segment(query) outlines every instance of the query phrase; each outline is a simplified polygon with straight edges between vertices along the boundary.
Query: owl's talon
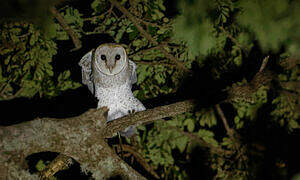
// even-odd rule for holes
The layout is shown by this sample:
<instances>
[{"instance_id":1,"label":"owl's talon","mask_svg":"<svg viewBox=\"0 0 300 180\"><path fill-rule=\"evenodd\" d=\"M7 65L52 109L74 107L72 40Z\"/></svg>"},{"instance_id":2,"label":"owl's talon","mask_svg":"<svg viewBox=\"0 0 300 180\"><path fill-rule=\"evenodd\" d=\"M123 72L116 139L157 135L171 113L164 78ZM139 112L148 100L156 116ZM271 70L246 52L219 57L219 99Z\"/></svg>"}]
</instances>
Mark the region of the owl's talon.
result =
<instances>
[{"instance_id":1,"label":"owl's talon","mask_svg":"<svg viewBox=\"0 0 300 180\"><path fill-rule=\"evenodd\" d=\"M133 110L128 110L129 115L130 114L134 114L136 112L135 109L131 109Z\"/></svg>"}]
</instances>

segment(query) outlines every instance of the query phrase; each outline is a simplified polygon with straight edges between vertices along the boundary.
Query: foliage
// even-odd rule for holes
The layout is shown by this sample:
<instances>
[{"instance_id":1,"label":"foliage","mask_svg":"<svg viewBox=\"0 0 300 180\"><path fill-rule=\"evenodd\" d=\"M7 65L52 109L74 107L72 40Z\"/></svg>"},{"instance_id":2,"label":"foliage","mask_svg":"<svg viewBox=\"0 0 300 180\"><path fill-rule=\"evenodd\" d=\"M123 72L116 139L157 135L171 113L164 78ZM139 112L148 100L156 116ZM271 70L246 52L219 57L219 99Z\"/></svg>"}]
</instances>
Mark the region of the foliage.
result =
<instances>
[{"instance_id":1,"label":"foliage","mask_svg":"<svg viewBox=\"0 0 300 180\"><path fill-rule=\"evenodd\" d=\"M39 171L43 171L46 167L46 164L41 160L39 161L38 161L36 165L36 169Z\"/></svg>"},{"instance_id":2,"label":"foliage","mask_svg":"<svg viewBox=\"0 0 300 180\"><path fill-rule=\"evenodd\" d=\"M255 92L251 95L251 102L240 100L234 102L233 105L235 108L237 112L237 114L234 119L236 126L237 129L239 129L243 127L244 121L241 120L246 119L252 120L254 119L257 113L257 111L261 106L267 102L267 92L268 88L264 86L263 86L260 88ZM241 82L236 83L240 85L241 85L246 83L245 79Z\"/></svg>"},{"instance_id":3,"label":"foliage","mask_svg":"<svg viewBox=\"0 0 300 180\"><path fill-rule=\"evenodd\" d=\"M213 14L214 8L211 3L205 3L205 1L180 1L179 7L182 11L182 14L176 20L174 24L175 32L175 38L186 40L187 46L190 53L190 58L193 58L198 55L202 52L202 54L206 54L208 50L214 46L215 39L213 33L214 29L213 28L214 17L211 17L211 14ZM198 37L197 39L194 37Z\"/></svg>"},{"instance_id":4,"label":"foliage","mask_svg":"<svg viewBox=\"0 0 300 180\"><path fill-rule=\"evenodd\" d=\"M224 113L232 132L225 129L220 114L212 102L207 106L198 108L193 112L154 122L152 126L140 126L136 147L145 159L162 178L169 179L188 179L190 170L184 167L191 161L190 157L198 146L208 152L201 164L206 164L216 179L257 179L256 175L261 171L262 157L261 152L250 148L252 142L248 142L248 133L255 131L250 126L262 120L268 124L275 123L287 128L288 133L296 132L299 126L299 62L293 63L287 59L297 59L299 44L299 31L300 25L297 16L299 9L299 2L286 0L282 1L215 0L209 2L202 0L179 1L177 5L179 12L174 16L169 14L168 2L161 0L143 0L135 1L127 0L117 1L136 18L131 19L120 11L107 0L94 0L90 5L90 14L82 12L69 4L58 9L60 14L79 39L92 34L106 35L112 38L113 42L122 44L126 49L131 60L138 64L137 73L138 77L137 88L134 92L135 96L142 101L176 92L184 75L178 66L170 58L170 54L177 61L184 64L188 70L187 74L193 74L192 64L197 64L208 72L206 78L211 79L213 86L217 88L238 89L232 101L227 101ZM56 76L51 65L51 59L56 53L56 40L69 40L70 36L55 19L49 26L48 32L42 32L32 24L15 22L5 23L1 28L1 41L3 45L0 50L1 55L0 82L1 99L8 99L21 96L32 97L36 94L43 96L52 97L58 95L61 91L78 87L78 83L70 80L70 71L66 71ZM272 55L266 69L272 70L272 85L263 83L257 88L252 82L253 74L257 73L261 65L261 60L268 55ZM262 118L258 113L264 109L268 109ZM219 80L225 83L223 87L212 80ZM147 35L134 25L139 23ZM209 86L201 82L195 82L202 86Z\"/></svg>"},{"instance_id":5,"label":"foliage","mask_svg":"<svg viewBox=\"0 0 300 180\"><path fill-rule=\"evenodd\" d=\"M255 34L256 39L258 40L263 51L273 51L278 52L283 45L285 45L289 52L295 54L299 55L298 48L299 50L299 41L300 23L298 19L298 12L300 8L300 3L297 1L287 1L275 0L277 1L264 0L258 3L259 2L252 0L254 1L243 1L239 4L243 11L237 18L238 23L246 27Z\"/></svg>"},{"instance_id":6,"label":"foliage","mask_svg":"<svg viewBox=\"0 0 300 180\"><path fill-rule=\"evenodd\" d=\"M52 58L56 53L56 44L53 40L46 37L32 24L24 22L9 22L2 25L1 38L3 45L0 52L1 54L0 82L1 90L0 88L1 94L0 99L9 99L19 97L32 97L37 94L48 97L58 95L60 92L70 88L75 88L79 86L79 84L74 82L70 79L70 72L67 71L59 75L59 79L55 79L53 69L51 65Z\"/></svg>"},{"instance_id":7,"label":"foliage","mask_svg":"<svg viewBox=\"0 0 300 180\"><path fill-rule=\"evenodd\" d=\"M74 30L78 37L81 37L81 33L83 25L83 19L81 18L82 14L80 14L78 10L68 6L66 6L66 7L60 10L60 13L63 18L68 25ZM46 31L48 36L51 37L55 38L57 40L68 40L69 38L69 36L65 30L63 30L63 29L59 23L57 21L56 23L52 22L47 30Z\"/></svg>"},{"instance_id":8,"label":"foliage","mask_svg":"<svg viewBox=\"0 0 300 180\"><path fill-rule=\"evenodd\" d=\"M274 120L275 120L281 124L279 125L285 126L289 129L288 130L292 131L297 128L300 128L299 119L300 115L299 108L299 82L300 78L299 73L299 64L297 65L289 68L283 73L278 75L280 85L282 86L282 89L279 94L276 98L272 100L272 104L275 105L275 109L271 112L271 115L274 116Z\"/></svg>"}]
</instances>

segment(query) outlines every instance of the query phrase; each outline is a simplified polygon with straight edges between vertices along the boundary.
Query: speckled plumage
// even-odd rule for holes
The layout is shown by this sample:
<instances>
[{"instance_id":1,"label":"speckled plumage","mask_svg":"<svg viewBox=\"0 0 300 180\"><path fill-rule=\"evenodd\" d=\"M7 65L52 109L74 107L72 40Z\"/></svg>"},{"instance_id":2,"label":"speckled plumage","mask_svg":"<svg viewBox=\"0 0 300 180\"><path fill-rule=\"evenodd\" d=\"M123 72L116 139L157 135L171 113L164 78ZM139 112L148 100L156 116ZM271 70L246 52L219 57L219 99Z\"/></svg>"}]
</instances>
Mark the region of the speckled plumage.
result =
<instances>
[{"instance_id":1,"label":"speckled plumage","mask_svg":"<svg viewBox=\"0 0 300 180\"><path fill-rule=\"evenodd\" d=\"M126 115L130 112L134 111L136 112L140 111L145 110L144 106L139 100L134 97L131 89L133 84L137 82L136 71L137 67L134 62L128 60L126 53L123 47L118 45L110 44L105 44L98 47L95 51L91 51L84 56L79 63L82 68L82 82L88 86L90 91L95 94L98 99L98 108L105 106L109 108L108 116L107 121L111 121ZM120 52L122 60L118 62L119 67L119 71L112 75L108 73L104 73L107 71L100 70L108 67L103 65L103 61L99 58L101 54L106 53L112 54L115 51L124 51L123 54ZM127 129L120 133L125 136L132 136L135 132L135 127L128 127ZM111 57L107 54L108 58Z\"/></svg>"}]
</instances>

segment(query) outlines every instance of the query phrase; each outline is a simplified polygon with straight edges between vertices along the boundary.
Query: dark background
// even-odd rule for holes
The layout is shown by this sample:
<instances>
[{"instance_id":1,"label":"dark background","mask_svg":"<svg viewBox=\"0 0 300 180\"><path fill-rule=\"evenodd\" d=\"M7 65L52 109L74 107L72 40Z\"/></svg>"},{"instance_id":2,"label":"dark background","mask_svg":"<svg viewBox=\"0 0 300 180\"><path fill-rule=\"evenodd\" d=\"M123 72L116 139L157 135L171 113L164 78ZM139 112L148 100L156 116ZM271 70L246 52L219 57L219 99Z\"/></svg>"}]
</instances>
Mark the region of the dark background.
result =
<instances>
[{"instance_id":1,"label":"dark background","mask_svg":"<svg viewBox=\"0 0 300 180\"><path fill-rule=\"evenodd\" d=\"M296 130L292 133L288 133L284 128L270 122L271 117L265 117L272 111L271 100L275 95L276 91L268 94L269 102L258 111L258 120L245 125L249 127L247 132L240 132L244 141L249 143L257 141L264 145L266 149L261 157L263 164L259 164L262 168L257 175L257 179L282 179L276 166L277 158L286 160L288 168L288 180L296 173L299 172L299 165L300 159L299 155L300 149L298 145L300 131ZM182 79L182 84L177 93L166 96L161 96L154 99L147 100L143 102L147 108L150 108L186 99L194 98L199 100L199 105L203 107L209 106L220 102L226 99L226 94L222 90L228 85L238 81L245 77L249 80L255 75L259 68L259 59L262 59L263 55L260 51L258 45L255 45L249 56L249 60L239 69L223 76L221 80L217 81L212 78L210 74L211 70L209 63L202 68L195 65L192 67L193 73L187 77ZM1 116L0 125L9 125L31 120L38 117L42 117L65 118L79 115L91 108L97 108L97 100L89 91L85 85L77 89L64 91L61 95L50 99L37 97L31 99L23 98L19 98L7 101L0 101ZM81 82L81 70L78 64L79 61L84 54L103 43L108 43L113 42L112 38L104 34L85 36L81 38L82 44L82 48L74 52L69 52L74 46L71 40L57 42L58 52L54 57L52 63L55 74L59 74L65 70L70 70L72 79L77 82ZM191 179L197 179L199 172L204 179L211 179L213 172L209 171L208 165L201 163L207 158L205 150L197 147L191 155L191 159L186 168ZM15 5L15 9L10 10L11 6L8 4L0 9L0 15L3 17L9 17L22 18L18 5ZM91 14L89 7L92 0L81 1L65 1L84 14ZM57 154L53 153L39 153L39 156L34 155L29 158L30 164L34 165L39 157L48 160L54 159ZM176 1L168 1L166 5L167 9L167 16L171 17L175 16L178 12L176 8ZM79 171L77 163L71 170L68 170L67 175L61 175L62 178L67 178L74 176L85 178L85 176L78 176ZM224 103L222 107L227 117L234 117L235 112L231 105ZM269 70L280 71L280 68L271 63L268 66ZM218 128L216 134L224 134L224 129ZM138 171L144 171L137 164ZM201 85L193 83L194 82L201 82ZM276 53L270 58L276 58ZM30 18L30 15L23 18ZM178 159L182 158L178 154ZM1 1L0 5L4 4Z\"/></svg>"}]
</instances>

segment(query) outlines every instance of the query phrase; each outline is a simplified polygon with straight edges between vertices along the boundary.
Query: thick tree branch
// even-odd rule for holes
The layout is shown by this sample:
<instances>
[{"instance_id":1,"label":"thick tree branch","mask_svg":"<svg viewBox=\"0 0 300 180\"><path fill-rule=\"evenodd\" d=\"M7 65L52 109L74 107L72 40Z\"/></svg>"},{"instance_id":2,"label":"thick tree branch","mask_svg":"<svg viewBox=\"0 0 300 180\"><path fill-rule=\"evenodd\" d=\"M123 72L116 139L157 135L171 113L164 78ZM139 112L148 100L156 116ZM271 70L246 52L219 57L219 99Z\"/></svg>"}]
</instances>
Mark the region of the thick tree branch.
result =
<instances>
[{"instance_id":1,"label":"thick tree branch","mask_svg":"<svg viewBox=\"0 0 300 180\"><path fill-rule=\"evenodd\" d=\"M142 35L143 36L153 44L159 47L159 51L160 49L168 59L169 58L178 68L179 69L186 72L188 71L187 67L184 64L171 54L167 52L167 50L162 46L160 46L158 42L154 39L153 39L151 35L145 31L141 25L139 25L139 22L136 17L132 15L129 11L122 6L115 0L110 0L110 2L126 16L128 17L128 19L132 21L132 22L140 32Z\"/></svg>"},{"instance_id":2,"label":"thick tree branch","mask_svg":"<svg viewBox=\"0 0 300 180\"><path fill-rule=\"evenodd\" d=\"M99 179L105 179L115 175L119 175L126 179L144 179L144 178L118 157L105 141L103 135L103 128L105 127L107 108L102 108L97 110L92 109L78 117L63 119L50 119L48 118L38 119L28 122L6 127L0 127L0 172L7 172L4 178L11 179L24 179L24 177L14 177L14 171L21 171L23 168L23 164L24 158L31 154L47 151L58 152L62 154L73 158L81 164L83 168L83 171L90 171L93 175Z\"/></svg>"},{"instance_id":3,"label":"thick tree branch","mask_svg":"<svg viewBox=\"0 0 300 180\"><path fill-rule=\"evenodd\" d=\"M105 137L111 137L114 133L122 130L131 125L138 125L144 123L148 123L166 117L172 116L190 111L194 108L194 101L188 100L172 104L155 108L129 115L106 124L107 108L102 108L97 110L93 109L77 117L62 119L54 119L48 118L38 119L28 122L6 127L0 127L0 164L4 164L0 169L1 172L8 172L5 177L11 178L12 168L22 170L24 158L31 154L47 151L58 152L62 154L73 158L86 168L84 171L89 171L97 175L101 174L103 178L118 174L125 178L134 179L142 179L144 178L124 162L116 155L104 140ZM107 166L113 164L113 168Z\"/></svg>"},{"instance_id":4,"label":"thick tree branch","mask_svg":"<svg viewBox=\"0 0 300 180\"><path fill-rule=\"evenodd\" d=\"M141 124L148 123L152 122L156 120L177 115L186 112L192 111L196 103L192 100L185 100L187 101L178 102L173 104L162 106L147 110L128 115L113 121L111 121L106 125L105 129L104 136L108 138L113 136L115 133L123 130L127 127L133 125L133 126L137 126Z\"/></svg>"},{"instance_id":5,"label":"thick tree branch","mask_svg":"<svg viewBox=\"0 0 300 180\"><path fill-rule=\"evenodd\" d=\"M242 100L247 102L254 103L254 101L252 95L255 92L261 87L268 84L273 78L273 74L269 71L266 71L265 68L269 58L269 56L267 56L263 61L260 67L260 69L256 74L252 80L248 83L243 85L239 85L233 84L231 88L227 89L228 95L228 97L226 101L231 102L233 102L237 100Z\"/></svg>"}]
</instances>

